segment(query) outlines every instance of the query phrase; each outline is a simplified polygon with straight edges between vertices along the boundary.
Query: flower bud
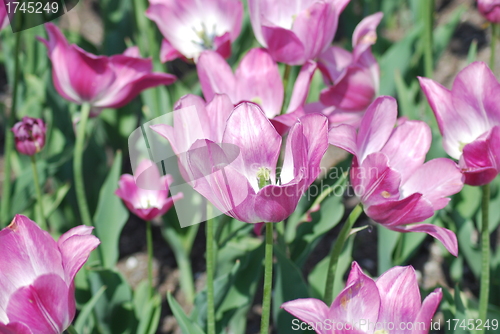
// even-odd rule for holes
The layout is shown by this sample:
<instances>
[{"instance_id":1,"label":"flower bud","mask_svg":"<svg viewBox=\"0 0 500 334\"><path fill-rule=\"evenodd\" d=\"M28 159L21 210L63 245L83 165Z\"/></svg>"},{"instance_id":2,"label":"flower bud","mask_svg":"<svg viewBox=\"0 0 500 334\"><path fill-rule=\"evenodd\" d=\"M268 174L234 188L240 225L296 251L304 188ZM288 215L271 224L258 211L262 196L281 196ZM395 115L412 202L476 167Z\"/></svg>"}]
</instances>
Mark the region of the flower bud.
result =
<instances>
[{"instance_id":1,"label":"flower bud","mask_svg":"<svg viewBox=\"0 0 500 334\"><path fill-rule=\"evenodd\" d=\"M493 23L500 23L500 0L479 0L477 1L478 5L478 9L481 14L489 21Z\"/></svg>"},{"instance_id":2,"label":"flower bud","mask_svg":"<svg viewBox=\"0 0 500 334\"><path fill-rule=\"evenodd\" d=\"M16 123L12 129L14 135L16 148L19 153L31 156L41 151L45 144L45 140L46 128L45 124L42 119L40 119L29 117L23 117L22 121Z\"/></svg>"}]
</instances>

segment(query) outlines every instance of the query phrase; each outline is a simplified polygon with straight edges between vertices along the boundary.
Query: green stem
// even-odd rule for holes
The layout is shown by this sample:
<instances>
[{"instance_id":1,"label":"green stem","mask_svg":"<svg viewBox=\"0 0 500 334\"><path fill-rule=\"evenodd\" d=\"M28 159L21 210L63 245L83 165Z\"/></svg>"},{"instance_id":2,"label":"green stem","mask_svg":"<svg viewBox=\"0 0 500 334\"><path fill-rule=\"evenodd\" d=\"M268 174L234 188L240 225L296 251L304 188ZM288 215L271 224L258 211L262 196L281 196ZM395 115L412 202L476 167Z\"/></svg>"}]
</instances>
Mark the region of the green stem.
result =
<instances>
[{"instance_id":1,"label":"green stem","mask_svg":"<svg viewBox=\"0 0 500 334\"><path fill-rule=\"evenodd\" d=\"M421 6L422 15L422 19L424 23L423 37L424 49L424 73L427 78L432 78L433 76L433 24L434 4L434 0L422 0Z\"/></svg>"},{"instance_id":2,"label":"green stem","mask_svg":"<svg viewBox=\"0 0 500 334\"><path fill-rule=\"evenodd\" d=\"M195 292L193 276L191 265L191 263L187 257L183 255L181 256L176 256L176 261L179 269L180 275L181 280L180 281L181 290L182 290L188 303L189 303L191 306L194 300Z\"/></svg>"},{"instance_id":3,"label":"green stem","mask_svg":"<svg viewBox=\"0 0 500 334\"><path fill-rule=\"evenodd\" d=\"M487 316L489 293L490 277L490 249L489 226L489 212L490 190L490 185L488 183L482 187L483 192L482 201L482 223L481 238L482 260L481 285L480 286L479 311L479 318L483 324L485 323Z\"/></svg>"},{"instance_id":4,"label":"green stem","mask_svg":"<svg viewBox=\"0 0 500 334\"><path fill-rule=\"evenodd\" d=\"M85 131L90 112L90 106L88 103L84 103L81 108L80 123L79 121L76 137L76 142L73 163L75 182L75 189L80 213L83 223L88 226L92 226L92 221L86 197L82 169L84 145L85 141Z\"/></svg>"},{"instance_id":5,"label":"green stem","mask_svg":"<svg viewBox=\"0 0 500 334\"><path fill-rule=\"evenodd\" d=\"M33 172L35 186L37 199L37 207L39 211L40 220L39 223L42 229L47 230L50 232L50 229L48 224L45 219L45 216L43 208L43 204L42 193L38 176L38 174L35 155L31 155L31 164Z\"/></svg>"},{"instance_id":6,"label":"green stem","mask_svg":"<svg viewBox=\"0 0 500 334\"><path fill-rule=\"evenodd\" d=\"M10 213L11 182L11 157L14 146L14 136L11 130L15 122L16 117L18 88L19 84L20 70L20 62L19 57L20 53L21 39L22 32L17 32L15 44L13 90L11 109L9 117L6 125L5 134L4 159L4 172L3 189L0 214L0 227L7 225Z\"/></svg>"},{"instance_id":7,"label":"green stem","mask_svg":"<svg viewBox=\"0 0 500 334\"><path fill-rule=\"evenodd\" d=\"M492 23L491 27L492 29L491 45L490 56L490 68L494 73L495 69L495 65L496 61L495 62L496 46L496 42L497 44L499 26L498 24Z\"/></svg>"},{"instance_id":8,"label":"green stem","mask_svg":"<svg viewBox=\"0 0 500 334\"><path fill-rule=\"evenodd\" d=\"M67 328L67 332L70 334L78 334L78 333L75 328L71 325Z\"/></svg>"},{"instance_id":9,"label":"green stem","mask_svg":"<svg viewBox=\"0 0 500 334\"><path fill-rule=\"evenodd\" d=\"M283 98L283 106L281 111L281 115L285 113L285 107L287 100L287 94L290 74L291 72L292 66L288 65L285 65L285 70L283 78L284 97Z\"/></svg>"},{"instance_id":10,"label":"green stem","mask_svg":"<svg viewBox=\"0 0 500 334\"><path fill-rule=\"evenodd\" d=\"M263 297L262 310L261 327L260 334L268 334L269 332L270 313L271 307L272 282L273 270L273 223L265 223L266 228L265 245L265 267L264 278Z\"/></svg>"},{"instance_id":11,"label":"green stem","mask_svg":"<svg viewBox=\"0 0 500 334\"><path fill-rule=\"evenodd\" d=\"M361 205L359 203L352 211L349 216L346 222L342 228L331 252L325 289L324 299L326 304L329 305L333 302L333 292L335 280L335 275L338 261L340 254L354 224L361 214L363 210Z\"/></svg>"},{"instance_id":12,"label":"green stem","mask_svg":"<svg viewBox=\"0 0 500 334\"><path fill-rule=\"evenodd\" d=\"M150 220L146 221L146 236L147 242L148 264L148 280L150 288L150 297L152 298L154 295L153 274L153 247L152 228Z\"/></svg>"},{"instance_id":13,"label":"green stem","mask_svg":"<svg viewBox=\"0 0 500 334\"><path fill-rule=\"evenodd\" d=\"M215 312L214 289L214 230L213 219L211 218L212 212L212 208L210 202L207 205L207 213L206 236L206 257L207 279L207 322L208 334L215 334Z\"/></svg>"}]
</instances>

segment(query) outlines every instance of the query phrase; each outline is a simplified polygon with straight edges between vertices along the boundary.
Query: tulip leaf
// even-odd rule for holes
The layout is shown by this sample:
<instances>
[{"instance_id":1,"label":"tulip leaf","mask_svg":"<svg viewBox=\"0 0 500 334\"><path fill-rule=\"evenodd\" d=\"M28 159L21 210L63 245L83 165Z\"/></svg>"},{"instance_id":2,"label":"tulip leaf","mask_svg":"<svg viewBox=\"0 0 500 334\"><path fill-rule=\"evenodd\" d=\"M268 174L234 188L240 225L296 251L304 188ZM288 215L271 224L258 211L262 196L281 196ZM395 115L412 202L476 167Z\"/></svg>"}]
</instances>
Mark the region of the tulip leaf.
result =
<instances>
[{"instance_id":1,"label":"tulip leaf","mask_svg":"<svg viewBox=\"0 0 500 334\"><path fill-rule=\"evenodd\" d=\"M457 235L458 242L459 248L459 252L463 254L470 268L474 274L477 279L481 272L481 251L479 248L478 241L471 239L475 236L478 239L478 234L474 227L472 221L468 220L460 226Z\"/></svg>"},{"instance_id":2,"label":"tulip leaf","mask_svg":"<svg viewBox=\"0 0 500 334\"><path fill-rule=\"evenodd\" d=\"M446 23L439 26L434 30L433 37L433 45L434 49L435 61L438 61L445 49L447 48L459 22L463 13L465 12L466 8L465 6L459 6L450 15L450 19Z\"/></svg>"},{"instance_id":3,"label":"tulip leaf","mask_svg":"<svg viewBox=\"0 0 500 334\"><path fill-rule=\"evenodd\" d=\"M107 177L100 191L99 200L94 220L97 235L102 242L99 247L102 259L102 265L107 268L111 268L115 266L119 256L119 239L122 229L126 222L129 216L128 210L123 205L121 199L117 197L114 193L118 186L118 181L121 173L122 159L121 151L117 151L113 164Z\"/></svg>"},{"instance_id":4,"label":"tulip leaf","mask_svg":"<svg viewBox=\"0 0 500 334\"><path fill-rule=\"evenodd\" d=\"M399 233L388 229L382 225L377 224L378 239L377 238L378 260L378 274L380 275L390 269L393 265L393 253L399 237Z\"/></svg>"},{"instance_id":5,"label":"tulip leaf","mask_svg":"<svg viewBox=\"0 0 500 334\"><path fill-rule=\"evenodd\" d=\"M275 281L272 307L274 322L278 332L283 333L289 331L292 322L294 317L279 307L285 302L296 299L309 297L308 288L300 270L294 262L289 259L280 247L274 247L274 251L277 261L275 268Z\"/></svg>"},{"instance_id":6,"label":"tulip leaf","mask_svg":"<svg viewBox=\"0 0 500 334\"><path fill-rule=\"evenodd\" d=\"M183 334L204 334L204 331L193 321L186 315L182 308L178 303L172 296L170 292L167 292L167 300L172 311L174 315Z\"/></svg>"},{"instance_id":7,"label":"tulip leaf","mask_svg":"<svg viewBox=\"0 0 500 334\"><path fill-rule=\"evenodd\" d=\"M13 195L11 201L10 213L9 217L13 217L14 214L22 212L34 202L35 194L35 188L32 167L27 165L13 183L12 187L13 189ZM37 162L38 179L42 188L47 179L47 165L45 161L41 160Z\"/></svg>"},{"instance_id":8,"label":"tulip leaf","mask_svg":"<svg viewBox=\"0 0 500 334\"><path fill-rule=\"evenodd\" d=\"M85 333L90 331L90 328L86 327L86 324L90 317L95 306L105 291L107 286L101 286L99 289L85 305L80 312L74 326L76 331L79 333Z\"/></svg>"},{"instance_id":9,"label":"tulip leaf","mask_svg":"<svg viewBox=\"0 0 500 334\"><path fill-rule=\"evenodd\" d=\"M157 293L151 298L150 294L151 292L149 284L147 280L143 280L137 287L134 293L134 305L136 317L139 321L137 332L137 334L154 334L158 328L161 312L161 297Z\"/></svg>"},{"instance_id":10,"label":"tulip leaf","mask_svg":"<svg viewBox=\"0 0 500 334\"><path fill-rule=\"evenodd\" d=\"M215 310L217 310L220 306L226 297L230 289L234 282L234 278L240 267L240 262L236 261L231 271L225 274L218 277L214 280L214 298ZM203 329L206 324L207 320L207 293L206 288L197 294L194 302L195 308L191 316L192 319L197 321L197 322Z\"/></svg>"}]
</instances>

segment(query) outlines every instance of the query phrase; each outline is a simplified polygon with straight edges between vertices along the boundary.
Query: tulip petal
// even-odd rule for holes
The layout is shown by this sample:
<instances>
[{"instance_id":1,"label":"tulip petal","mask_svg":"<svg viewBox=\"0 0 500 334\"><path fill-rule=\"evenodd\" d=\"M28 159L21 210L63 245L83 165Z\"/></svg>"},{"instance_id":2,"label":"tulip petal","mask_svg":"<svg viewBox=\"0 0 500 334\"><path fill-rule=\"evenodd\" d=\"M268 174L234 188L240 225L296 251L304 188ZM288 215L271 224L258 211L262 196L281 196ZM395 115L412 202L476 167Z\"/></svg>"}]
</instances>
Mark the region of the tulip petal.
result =
<instances>
[{"instance_id":1,"label":"tulip petal","mask_svg":"<svg viewBox=\"0 0 500 334\"><path fill-rule=\"evenodd\" d=\"M266 50L265 49L251 49L244 57L238 67L235 74L236 82L236 100L234 103L245 101L254 102L260 105L268 118L271 118L280 113L283 102L284 92L282 81L278 66Z\"/></svg>"},{"instance_id":2,"label":"tulip petal","mask_svg":"<svg viewBox=\"0 0 500 334\"><path fill-rule=\"evenodd\" d=\"M238 103L239 102L237 95L236 80L230 67L221 55L213 51L204 51L200 56L197 63L197 70L202 90L206 101L211 101L216 94L227 94L233 103Z\"/></svg>"},{"instance_id":3,"label":"tulip petal","mask_svg":"<svg viewBox=\"0 0 500 334\"><path fill-rule=\"evenodd\" d=\"M381 299L379 293L378 289L374 281L363 273L357 263L353 263L350 275L355 275L349 279L349 283L340 293L333 302L330 309L329 319L334 319L336 322L341 323L346 327L346 325L357 326L352 329L344 330L344 333L349 333L358 330L361 332L370 332L367 330L368 323L376 323L378 318ZM366 321L366 326L362 326L359 322L360 318Z\"/></svg>"},{"instance_id":4,"label":"tulip petal","mask_svg":"<svg viewBox=\"0 0 500 334\"><path fill-rule=\"evenodd\" d=\"M357 152L358 158L361 162L371 153L380 151L387 141L392 133L397 116L397 104L394 98L387 96L383 96L376 99L368 108L361 122L357 138Z\"/></svg>"},{"instance_id":5,"label":"tulip petal","mask_svg":"<svg viewBox=\"0 0 500 334\"><path fill-rule=\"evenodd\" d=\"M383 274L375 281L380 293L381 305L378 322L393 322L394 324L409 323L413 322L419 312L421 304L420 293L416 276L415 271L411 266L405 267L396 267L392 268Z\"/></svg>"},{"instance_id":6,"label":"tulip petal","mask_svg":"<svg viewBox=\"0 0 500 334\"><path fill-rule=\"evenodd\" d=\"M392 230L400 232L419 232L426 233L430 235L440 241L450 253L456 257L458 254L458 246L457 239L455 233L447 229L430 224L411 224L413 225L399 226L386 226Z\"/></svg>"},{"instance_id":7,"label":"tulip petal","mask_svg":"<svg viewBox=\"0 0 500 334\"><path fill-rule=\"evenodd\" d=\"M12 322L7 325L0 323L0 334L33 334L33 332L27 327L24 324L20 323L12 323Z\"/></svg>"},{"instance_id":8,"label":"tulip petal","mask_svg":"<svg viewBox=\"0 0 500 334\"><path fill-rule=\"evenodd\" d=\"M357 136L355 128L349 125L341 125L332 127L329 132L328 141L329 139L329 144L336 146L345 150L354 155L358 154L357 153L357 147L356 138Z\"/></svg>"},{"instance_id":9,"label":"tulip petal","mask_svg":"<svg viewBox=\"0 0 500 334\"><path fill-rule=\"evenodd\" d=\"M418 327L412 330L411 334L425 334L429 333L431 322L434 315L439 305L442 298L442 292L441 288L437 288L430 294L425 298L420 309L414 321L415 324L425 323L425 327Z\"/></svg>"},{"instance_id":10,"label":"tulip petal","mask_svg":"<svg viewBox=\"0 0 500 334\"><path fill-rule=\"evenodd\" d=\"M463 154L460 160L460 164L466 176L466 184L473 185L484 185L492 181L498 173L500 168L500 127L495 125L491 130L484 134L474 141L464 146L463 150Z\"/></svg>"},{"instance_id":11,"label":"tulip petal","mask_svg":"<svg viewBox=\"0 0 500 334\"><path fill-rule=\"evenodd\" d=\"M425 122L419 121L406 121L395 129L381 152L383 152L389 159L391 168L396 170L401 173L403 183L424 163L426 155L429 150L432 140L432 136L430 128ZM416 193L421 191L412 191Z\"/></svg>"},{"instance_id":12,"label":"tulip petal","mask_svg":"<svg viewBox=\"0 0 500 334\"><path fill-rule=\"evenodd\" d=\"M316 62L309 60L302 66L298 76L295 82L293 90L289 104L286 113L290 113L295 111L304 106L308 95L311 82L314 74L316 70L317 66Z\"/></svg>"},{"instance_id":13,"label":"tulip petal","mask_svg":"<svg viewBox=\"0 0 500 334\"><path fill-rule=\"evenodd\" d=\"M217 142L221 142L226 125L227 120L231 114L234 108L234 105L226 94L220 95L216 94L210 103L206 104L206 112L208 120L210 123L210 128L209 130L211 134L206 138Z\"/></svg>"},{"instance_id":14,"label":"tulip petal","mask_svg":"<svg viewBox=\"0 0 500 334\"><path fill-rule=\"evenodd\" d=\"M90 254L100 243L99 239L91 234L93 227L80 226L72 229L62 235L58 242L58 246L62 256L63 267L66 274L66 283L71 284L77 273L87 260Z\"/></svg>"},{"instance_id":15,"label":"tulip petal","mask_svg":"<svg viewBox=\"0 0 500 334\"><path fill-rule=\"evenodd\" d=\"M23 287L17 290L12 296L7 307L7 313L10 321L15 322L21 322L30 328L33 334L60 334L68 327L74 317L75 303L74 299L71 295L73 293L60 276L53 274L39 276L31 285Z\"/></svg>"},{"instance_id":16,"label":"tulip petal","mask_svg":"<svg viewBox=\"0 0 500 334\"><path fill-rule=\"evenodd\" d=\"M265 168L269 169L271 181L274 183L276 166L280 151L281 143L281 137L276 131L270 122L259 107L255 104L247 102L243 102L236 107L228 119L222 142L236 145L240 150L240 154L237 159L232 163L233 167L246 177L255 191L259 190L257 175L259 168Z\"/></svg>"},{"instance_id":17,"label":"tulip petal","mask_svg":"<svg viewBox=\"0 0 500 334\"><path fill-rule=\"evenodd\" d=\"M342 48L335 46L331 46L320 55L318 62L318 66L324 77L327 84L331 85L341 80L344 76L346 72L347 67L353 62L353 58L352 54L348 51Z\"/></svg>"},{"instance_id":18,"label":"tulip petal","mask_svg":"<svg viewBox=\"0 0 500 334\"><path fill-rule=\"evenodd\" d=\"M160 61L163 63L174 60L182 56L183 55L170 44L167 39L163 39L162 42L160 52Z\"/></svg>"},{"instance_id":19,"label":"tulip petal","mask_svg":"<svg viewBox=\"0 0 500 334\"><path fill-rule=\"evenodd\" d=\"M307 61L305 54L305 47L298 37L290 30L275 26L262 26L262 33L267 45L267 48L275 61L284 63L290 65L301 65Z\"/></svg>"},{"instance_id":20,"label":"tulip petal","mask_svg":"<svg viewBox=\"0 0 500 334\"><path fill-rule=\"evenodd\" d=\"M324 322L328 317L329 309L327 305L322 301L317 299L308 298L306 299L298 299L287 302L281 305L281 308L304 322L308 323L317 324ZM323 334L330 334L332 331L320 330L316 330L316 333Z\"/></svg>"},{"instance_id":21,"label":"tulip petal","mask_svg":"<svg viewBox=\"0 0 500 334\"><path fill-rule=\"evenodd\" d=\"M48 233L40 229L38 225L24 216L16 215L10 225L6 228L0 231L1 247L10 251L4 251L0 252L0 289L0 322L7 322L5 315L5 310L1 309L6 306L11 296L18 288L30 285L38 276L46 274L55 274L61 277L65 277L62 265L61 255L58 251L57 244Z\"/></svg>"},{"instance_id":22,"label":"tulip petal","mask_svg":"<svg viewBox=\"0 0 500 334\"><path fill-rule=\"evenodd\" d=\"M381 21L383 17L383 12L379 12L366 17L356 26L356 27L353 33L352 40L352 44L354 51L354 58L356 59L363 53L372 45L376 43L377 37L376 30Z\"/></svg>"},{"instance_id":23,"label":"tulip petal","mask_svg":"<svg viewBox=\"0 0 500 334\"><path fill-rule=\"evenodd\" d=\"M414 193L421 193L432 205L434 210L439 210L445 207L448 203L450 199L446 197L457 193L463 188L463 176L456 163L449 159L443 158L438 158L427 162L412 172L412 174L404 184L401 189L404 197Z\"/></svg>"}]
</instances>

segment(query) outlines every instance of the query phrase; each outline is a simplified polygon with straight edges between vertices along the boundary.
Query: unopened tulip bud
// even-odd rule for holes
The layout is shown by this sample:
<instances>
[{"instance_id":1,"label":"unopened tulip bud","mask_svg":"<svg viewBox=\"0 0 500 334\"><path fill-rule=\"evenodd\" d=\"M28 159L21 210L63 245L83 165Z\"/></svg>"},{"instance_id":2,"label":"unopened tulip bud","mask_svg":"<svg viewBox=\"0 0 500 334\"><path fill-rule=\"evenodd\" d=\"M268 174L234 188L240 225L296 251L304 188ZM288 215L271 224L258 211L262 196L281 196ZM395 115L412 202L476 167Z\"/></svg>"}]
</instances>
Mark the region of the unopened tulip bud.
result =
<instances>
[{"instance_id":1,"label":"unopened tulip bud","mask_svg":"<svg viewBox=\"0 0 500 334\"><path fill-rule=\"evenodd\" d=\"M31 156L41 151L45 144L46 128L45 124L42 119L40 119L29 117L23 117L22 121L16 123L12 129L14 135L16 148L18 152L22 154Z\"/></svg>"}]
</instances>

